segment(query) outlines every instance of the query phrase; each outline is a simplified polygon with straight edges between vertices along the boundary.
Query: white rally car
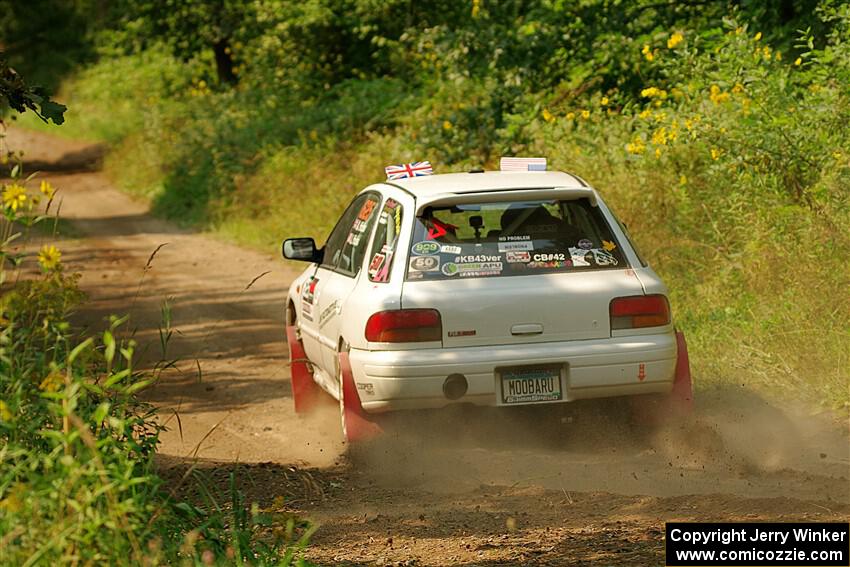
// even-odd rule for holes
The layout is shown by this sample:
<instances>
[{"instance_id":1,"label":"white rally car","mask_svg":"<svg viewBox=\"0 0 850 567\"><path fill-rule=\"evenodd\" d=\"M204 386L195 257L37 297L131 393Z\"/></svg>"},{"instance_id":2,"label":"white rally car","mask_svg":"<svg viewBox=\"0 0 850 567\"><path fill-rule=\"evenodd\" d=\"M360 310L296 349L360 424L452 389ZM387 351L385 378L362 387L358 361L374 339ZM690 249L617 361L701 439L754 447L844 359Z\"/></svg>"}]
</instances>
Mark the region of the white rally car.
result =
<instances>
[{"instance_id":1,"label":"white rally car","mask_svg":"<svg viewBox=\"0 0 850 567\"><path fill-rule=\"evenodd\" d=\"M674 332L665 285L634 248L623 225L617 221L596 190L573 174L550 171L478 171L408 178L371 185L355 196L320 249L311 238L286 239L283 244L284 258L311 262L289 289L286 317L296 412L308 411L316 398L317 385L339 401L344 435L351 441L374 434L371 415L389 411L440 407L457 403L493 406L564 403L580 399L649 394L664 395L690 407L691 387L683 336Z\"/></svg>"}]
</instances>

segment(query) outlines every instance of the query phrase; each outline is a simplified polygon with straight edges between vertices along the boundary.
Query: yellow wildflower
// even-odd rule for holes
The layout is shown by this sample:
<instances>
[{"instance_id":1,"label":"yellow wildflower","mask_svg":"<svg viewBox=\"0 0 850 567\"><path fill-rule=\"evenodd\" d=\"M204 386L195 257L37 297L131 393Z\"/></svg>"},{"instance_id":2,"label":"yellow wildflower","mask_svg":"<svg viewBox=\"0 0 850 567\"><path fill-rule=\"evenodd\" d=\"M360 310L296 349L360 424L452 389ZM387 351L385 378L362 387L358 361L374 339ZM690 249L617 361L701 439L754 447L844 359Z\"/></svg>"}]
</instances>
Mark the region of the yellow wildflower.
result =
<instances>
[{"instance_id":1,"label":"yellow wildflower","mask_svg":"<svg viewBox=\"0 0 850 567\"><path fill-rule=\"evenodd\" d=\"M584 119L588 119L590 116L590 111L588 110L582 110L581 113L581 117Z\"/></svg>"},{"instance_id":2,"label":"yellow wildflower","mask_svg":"<svg viewBox=\"0 0 850 567\"><path fill-rule=\"evenodd\" d=\"M603 106L603 107L608 105L609 103L609 98L606 96L604 96L600 101L600 105Z\"/></svg>"},{"instance_id":3,"label":"yellow wildflower","mask_svg":"<svg viewBox=\"0 0 850 567\"><path fill-rule=\"evenodd\" d=\"M712 85L710 88L710 95L709 97L712 102L716 104L720 104L727 101L729 98L729 92L724 92L716 85Z\"/></svg>"},{"instance_id":4,"label":"yellow wildflower","mask_svg":"<svg viewBox=\"0 0 850 567\"><path fill-rule=\"evenodd\" d=\"M693 126L693 121L689 119L686 119L684 122L685 126L688 131L692 130Z\"/></svg>"},{"instance_id":5,"label":"yellow wildflower","mask_svg":"<svg viewBox=\"0 0 850 567\"><path fill-rule=\"evenodd\" d=\"M638 114L641 119L642 119L646 120L650 118L651 118L653 113L651 109L647 109Z\"/></svg>"},{"instance_id":6,"label":"yellow wildflower","mask_svg":"<svg viewBox=\"0 0 850 567\"><path fill-rule=\"evenodd\" d=\"M837 160L840 160L842 157L842 155L840 151L834 151L832 154L833 158Z\"/></svg>"},{"instance_id":7,"label":"yellow wildflower","mask_svg":"<svg viewBox=\"0 0 850 567\"><path fill-rule=\"evenodd\" d=\"M667 144L668 139L667 135L667 131L665 127L661 127L656 129L651 138L652 144L658 146Z\"/></svg>"},{"instance_id":8,"label":"yellow wildflower","mask_svg":"<svg viewBox=\"0 0 850 567\"><path fill-rule=\"evenodd\" d=\"M62 385L64 381L62 374L58 371L54 370L47 375L38 386L41 391L52 393L58 391Z\"/></svg>"},{"instance_id":9,"label":"yellow wildflower","mask_svg":"<svg viewBox=\"0 0 850 567\"><path fill-rule=\"evenodd\" d=\"M654 55L652 51L650 46L647 44L645 44L642 49L642 53L647 61L651 61L650 62L654 60Z\"/></svg>"},{"instance_id":10,"label":"yellow wildflower","mask_svg":"<svg viewBox=\"0 0 850 567\"><path fill-rule=\"evenodd\" d=\"M480 10L480 0L473 0L473 4L471 14L472 18L477 18L479 14Z\"/></svg>"},{"instance_id":11,"label":"yellow wildflower","mask_svg":"<svg viewBox=\"0 0 850 567\"><path fill-rule=\"evenodd\" d=\"M640 155L644 153L646 148L644 143L642 139L638 137L634 137L632 141L626 145L626 151L630 154Z\"/></svg>"},{"instance_id":12,"label":"yellow wildflower","mask_svg":"<svg viewBox=\"0 0 850 567\"><path fill-rule=\"evenodd\" d=\"M40 192L45 195L48 199L52 199L55 194L55 188L47 181L41 181L40 188Z\"/></svg>"},{"instance_id":13,"label":"yellow wildflower","mask_svg":"<svg viewBox=\"0 0 850 567\"><path fill-rule=\"evenodd\" d=\"M756 41L760 41L762 37L762 34L763 33L759 32L755 34L754 39Z\"/></svg>"},{"instance_id":14,"label":"yellow wildflower","mask_svg":"<svg viewBox=\"0 0 850 567\"><path fill-rule=\"evenodd\" d=\"M3 500L0 500L0 510L4 510L12 513L19 512L22 507L22 502L26 497L27 487L22 483L15 483L8 492L6 496Z\"/></svg>"},{"instance_id":15,"label":"yellow wildflower","mask_svg":"<svg viewBox=\"0 0 850 567\"><path fill-rule=\"evenodd\" d=\"M777 61L781 61L782 59L782 55L780 51L776 51L775 54L775 60Z\"/></svg>"},{"instance_id":16,"label":"yellow wildflower","mask_svg":"<svg viewBox=\"0 0 850 567\"><path fill-rule=\"evenodd\" d=\"M744 28L742 27L737 27L735 31L736 36L737 35L740 35L742 32L743 34Z\"/></svg>"},{"instance_id":17,"label":"yellow wildflower","mask_svg":"<svg viewBox=\"0 0 850 567\"><path fill-rule=\"evenodd\" d=\"M2 195L4 206L14 211L25 204L27 200L27 194L25 188L15 183L13 183L5 188Z\"/></svg>"},{"instance_id":18,"label":"yellow wildflower","mask_svg":"<svg viewBox=\"0 0 850 567\"><path fill-rule=\"evenodd\" d=\"M667 46L670 50L674 48L683 41L684 38L682 34L678 32L673 33L667 42Z\"/></svg>"},{"instance_id":19,"label":"yellow wildflower","mask_svg":"<svg viewBox=\"0 0 850 567\"><path fill-rule=\"evenodd\" d=\"M744 90L744 86L740 83L736 83L732 89L732 93L737 94L741 94Z\"/></svg>"},{"instance_id":20,"label":"yellow wildflower","mask_svg":"<svg viewBox=\"0 0 850 567\"><path fill-rule=\"evenodd\" d=\"M721 150L720 150L716 148L710 148L710 153L712 160L718 160L719 158L722 154Z\"/></svg>"},{"instance_id":21,"label":"yellow wildflower","mask_svg":"<svg viewBox=\"0 0 850 567\"><path fill-rule=\"evenodd\" d=\"M665 90L654 87L649 87L641 90L641 96L647 98L657 98L662 100L667 98L667 93Z\"/></svg>"},{"instance_id":22,"label":"yellow wildflower","mask_svg":"<svg viewBox=\"0 0 850 567\"><path fill-rule=\"evenodd\" d=\"M796 66L800 66L802 63L802 59L803 58L799 57L795 60L794 65Z\"/></svg>"},{"instance_id":23,"label":"yellow wildflower","mask_svg":"<svg viewBox=\"0 0 850 567\"><path fill-rule=\"evenodd\" d=\"M452 123L450 121L446 120L445 119L442 125L442 128L447 131L451 130L453 127Z\"/></svg>"},{"instance_id":24,"label":"yellow wildflower","mask_svg":"<svg viewBox=\"0 0 850 567\"><path fill-rule=\"evenodd\" d=\"M39 253L38 258L39 264L46 270L52 270L59 264L61 257L61 253L54 245L43 245Z\"/></svg>"},{"instance_id":25,"label":"yellow wildflower","mask_svg":"<svg viewBox=\"0 0 850 567\"><path fill-rule=\"evenodd\" d=\"M681 175L679 180L679 184L684 187L687 183L687 178L685 175Z\"/></svg>"},{"instance_id":26,"label":"yellow wildflower","mask_svg":"<svg viewBox=\"0 0 850 567\"><path fill-rule=\"evenodd\" d=\"M12 420L13 416L6 403L2 400L0 400L0 420L8 422Z\"/></svg>"},{"instance_id":27,"label":"yellow wildflower","mask_svg":"<svg viewBox=\"0 0 850 567\"><path fill-rule=\"evenodd\" d=\"M662 152L661 148L656 148L654 153L656 158L660 158L662 154Z\"/></svg>"},{"instance_id":28,"label":"yellow wildflower","mask_svg":"<svg viewBox=\"0 0 850 567\"><path fill-rule=\"evenodd\" d=\"M576 116L574 112L569 112L565 115L568 120L572 120L575 119L575 115Z\"/></svg>"},{"instance_id":29,"label":"yellow wildflower","mask_svg":"<svg viewBox=\"0 0 850 567\"><path fill-rule=\"evenodd\" d=\"M765 46L762 50L763 55L765 60L769 61L771 59L772 53L771 48L767 46Z\"/></svg>"},{"instance_id":30,"label":"yellow wildflower","mask_svg":"<svg viewBox=\"0 0 850 567\"><path fill-rule=\"evenodd\" d=\"M550 123L556 121L555 116L551 114L549 110L544 108L542 112L542 116L545 121Z\"/></svg>"}]
</instances>

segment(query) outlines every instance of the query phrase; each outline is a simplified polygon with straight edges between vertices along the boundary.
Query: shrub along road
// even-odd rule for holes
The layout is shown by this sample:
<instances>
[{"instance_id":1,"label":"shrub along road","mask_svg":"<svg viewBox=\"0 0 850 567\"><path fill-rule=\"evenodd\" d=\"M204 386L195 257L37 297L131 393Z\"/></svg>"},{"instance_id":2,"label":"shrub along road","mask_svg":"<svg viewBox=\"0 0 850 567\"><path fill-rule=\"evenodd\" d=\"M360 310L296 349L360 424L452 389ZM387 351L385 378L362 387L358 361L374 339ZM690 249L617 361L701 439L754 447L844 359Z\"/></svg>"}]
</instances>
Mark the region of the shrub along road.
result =
<instances>
[{"instance_id":1,"label":"shrub along road","mask_svg":"<svg viewBox=\"0 0 850 567\"><path fill-rule=\"evenodd\" d=\"M179 228L149 215L145 206L115 189L97 169L99 148L15 129L6 140L61 191L60 247L68 269L82 273L81 286L90 299L77 321L101 329L110 314L128 314L147 367L161 360L177 360L145 395L170 425L158 453L166 475L177 479L193 462L219 480L237 467L245 492L262 506L290 511L322 523L307 554L318 563L442 565L551 564L656 564L663 561L663 528L666 520L739 521L839 520L850 515L850 447L847 428L830 416L764 399L746 389L698 391L699 410L694 423L648 432L622 418L618 404L584 405L565 415L440 412L399 425L384 439L351 455L339 440L337 409L330 401L309 420L293 415L283 328L284 293L296 272L278 259ZM299 231L282 227L280 237ZM161 337L170 334L164 354Z\"/></svg>"}]
</instances>

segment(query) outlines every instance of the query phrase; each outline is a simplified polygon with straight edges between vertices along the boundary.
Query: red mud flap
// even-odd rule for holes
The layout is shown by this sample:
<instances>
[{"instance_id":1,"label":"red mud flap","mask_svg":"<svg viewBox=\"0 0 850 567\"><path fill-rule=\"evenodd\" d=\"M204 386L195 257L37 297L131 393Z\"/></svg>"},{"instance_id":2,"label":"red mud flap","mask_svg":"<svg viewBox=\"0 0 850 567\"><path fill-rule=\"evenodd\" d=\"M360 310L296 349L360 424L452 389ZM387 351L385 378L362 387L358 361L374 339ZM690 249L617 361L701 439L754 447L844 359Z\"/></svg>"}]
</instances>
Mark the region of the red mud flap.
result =
<instances>
[{"instance_id":1,"label":"red mud flap","mask_svg":"<svg viewBox=\"0 0 850 567\"><path fill-rule=\"evenodd\" d=\"M286 326L287 341L289 346L289 356L291 372L291 386L296 414L306 414L314 408L318 400L319 388L315 382L302 342L297 338L296 326Z\"/></svg>"},{"instance_id":2,"label":"red mud flap","mask_svg":"<svg viewBox=\"0 0 850 567\"><path fill-rule=\"evenodd\" d=\"M341 411L345 437L348 442L353 443L369 440L383 433L381 427L369 419L363 410L351 368L348 352L340 352L338 356L342 383L342 406Z\"/></svg>"},{"instance_id":3,"label":"red mud flap","mask_svg":"<svg viewBox=\"0 0 850 567\"><path fill-rule=\"evenodd\" d=\"M632 415L637 422L644 425L659 425L676 421L681 421L693 412L693 393L687 346L683 332L676 330L677 358L673 387L669 395L634 396L631 400Z\"/></svg>"},{"instance_id":4,"label":"red mud flap","mask_svg":"<svg viewBox=\"0 0 850 567\"><path fill-rule=\"evenodd\" d=\"M693 411L693 391L691 375L689 365L689 359L687 345L682 331L676 331L677 351L677 361L673 388L670 395L671 410L680 415L690 415Z\"/></svg>"}]
</instances>

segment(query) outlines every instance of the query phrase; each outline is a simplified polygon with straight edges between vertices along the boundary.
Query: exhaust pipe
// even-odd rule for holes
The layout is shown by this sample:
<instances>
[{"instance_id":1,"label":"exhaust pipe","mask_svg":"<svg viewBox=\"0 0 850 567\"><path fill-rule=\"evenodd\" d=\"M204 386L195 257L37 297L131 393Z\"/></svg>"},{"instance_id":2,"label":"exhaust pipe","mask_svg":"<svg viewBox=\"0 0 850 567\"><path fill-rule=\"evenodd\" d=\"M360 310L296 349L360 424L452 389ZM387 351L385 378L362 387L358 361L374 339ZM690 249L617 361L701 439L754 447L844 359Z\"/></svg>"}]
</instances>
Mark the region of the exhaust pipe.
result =
<instances>
[{"instance_id":1,"label":"exhaust pipe","mask_svg":"<svg viewBox=\"0 0 850 567\"><path fill-rule=\"evenodd\" d=\"M464 375L460 374L452 374L448 376L443 385L443 392L446 398L450 400L456 400L465 395L468 389L468 384Z\"/></svg>"}]
</instances>

